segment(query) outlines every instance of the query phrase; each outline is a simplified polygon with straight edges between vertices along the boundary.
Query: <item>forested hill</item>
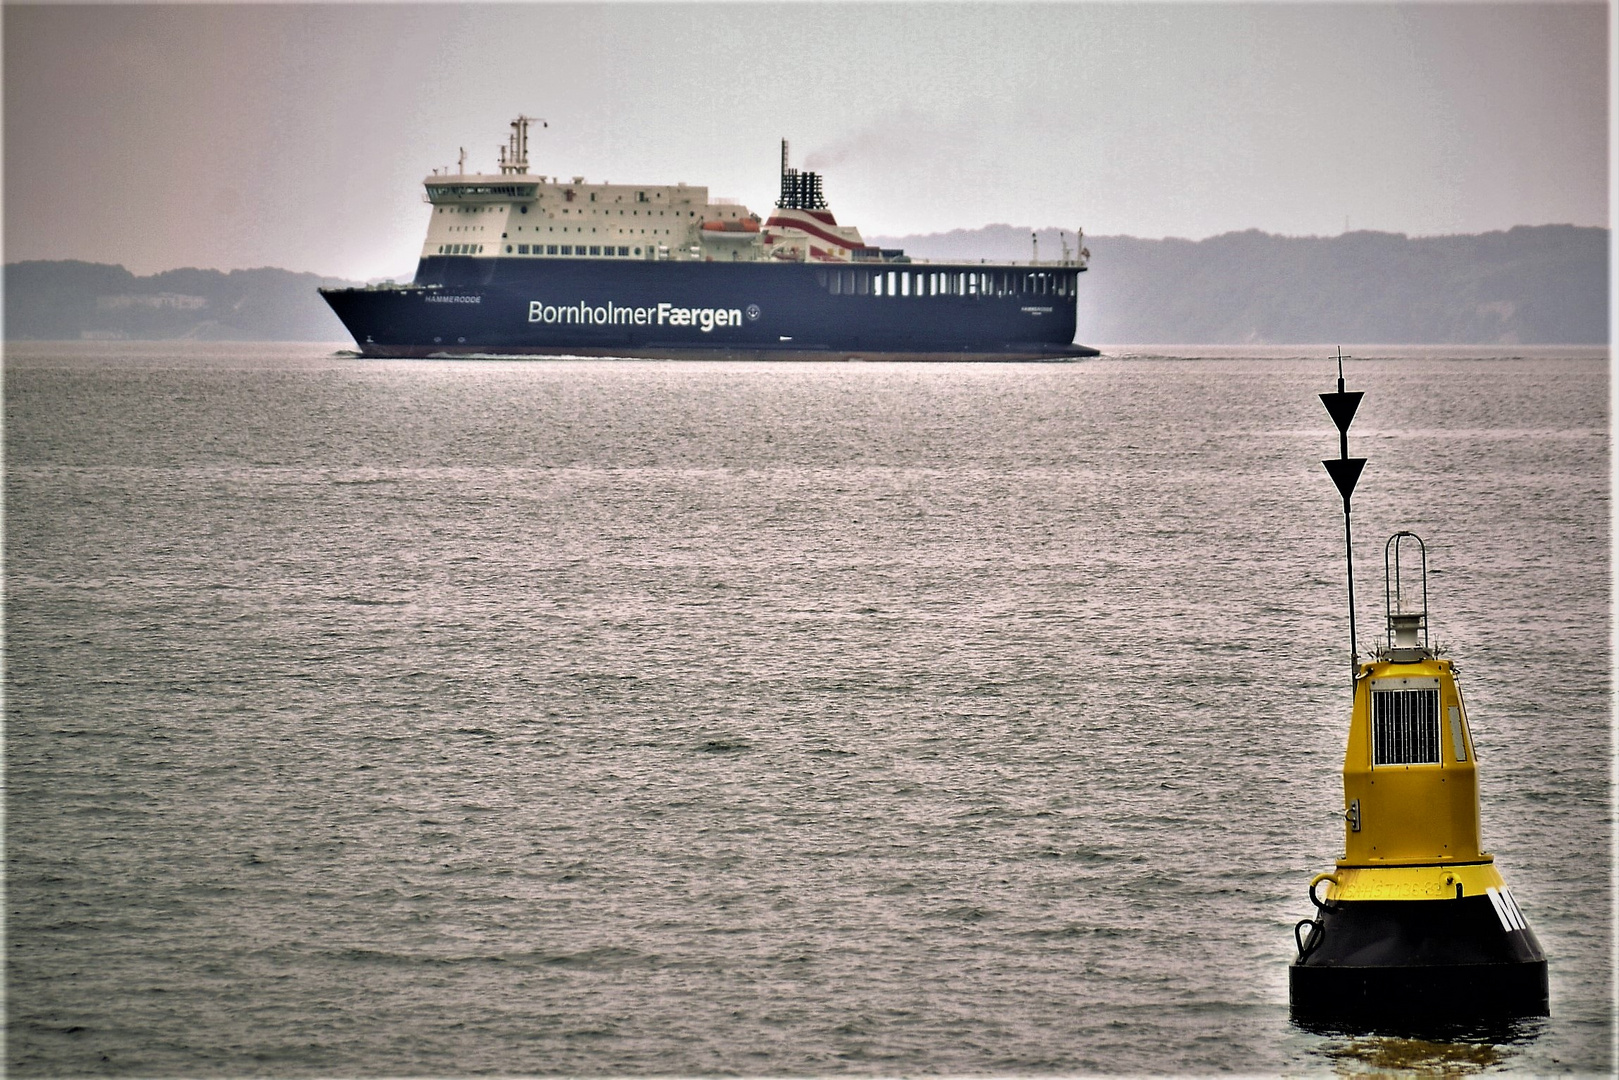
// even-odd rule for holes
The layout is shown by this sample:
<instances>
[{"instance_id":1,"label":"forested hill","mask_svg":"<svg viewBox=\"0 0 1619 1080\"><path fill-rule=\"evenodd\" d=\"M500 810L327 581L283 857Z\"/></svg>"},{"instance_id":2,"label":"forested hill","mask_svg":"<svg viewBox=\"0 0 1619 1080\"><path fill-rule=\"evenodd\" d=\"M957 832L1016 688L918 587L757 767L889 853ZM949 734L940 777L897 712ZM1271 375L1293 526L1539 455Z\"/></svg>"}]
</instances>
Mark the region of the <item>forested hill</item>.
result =
<instances>
[{"instance_id":1,"label":"forested hill","mask_svg":"<svg viewBox=\"0 0 1619 1080\"><path fill-rule=\"evenodd\" d=\"M1291 238L1251 230L1201 240L1087 237L1091 270L1080 279L1078 340L1101 344L1385 343L1488 344L1600 344L1608 341L1609 231L1597 227L1541 226L1477 235L1412 238L1397 234L1357 232L1326 238ZM5 267L5 333L7 340L84 338L349 341L348 335L316 292L317 286L353 283L276 269L221 271L186 269L139 277L118 266L68 261L11 263ZM1027 262L1032 253L1030 230L998 224L975 230L922 236L866 238L874 245L903 248L917 258ZM1044 261L1061 257L1058 231L1039 230L1039 254Z\"/></svg>"},{"instance_id":2,"label":"forested hill","mask_svg":"<svg viewBox=\"0 0 1619 1080\"><path fill-rule=\"evenodd\" d=\"M5 265L5 335L7 340L73 339L90 338L146 340L180 339L231 340L345 341L351 339L316 289L321 286L355 284L317 275L270 268L230 271L179 269L139 278L120 266L73 261L30 261Z\"/></svg>"},{"instance_id":3,"label":"forested hill","mask_svg":"<svg viewBox=\"0 0 1619 1080\"><path fill-rule=\"evenodd\" d=\"M1081 280L1078 338L1087 343L1311 343L1600 344L1608 341L1609 230L1591 227L1539 226L1485 234L1413 238L1401 234L1353 232L1333 237L1288 238L1251 230L1197 241L1106 236L1086 237L1091 269ZM997 224L982 229L921 236L867 238L870 243L902 248L915 257L942 259L1028 261L1032 252L1030 230ZM1039 230L1040 258L1060 257L1060 238L1056 230Z\"/></svg>"}]
</instances>

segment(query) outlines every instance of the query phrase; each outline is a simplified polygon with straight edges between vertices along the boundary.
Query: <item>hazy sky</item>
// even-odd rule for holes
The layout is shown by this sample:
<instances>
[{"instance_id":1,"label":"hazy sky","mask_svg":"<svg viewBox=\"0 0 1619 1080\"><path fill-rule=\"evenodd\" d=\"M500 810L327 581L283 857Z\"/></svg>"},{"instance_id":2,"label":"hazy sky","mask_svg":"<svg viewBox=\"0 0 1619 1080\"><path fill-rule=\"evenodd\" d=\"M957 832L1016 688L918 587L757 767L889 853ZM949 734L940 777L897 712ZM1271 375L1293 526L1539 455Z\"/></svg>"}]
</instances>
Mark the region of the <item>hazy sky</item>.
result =
<instances>
[{"instance_id":1,"label":"hazy sky","mask_svg":"<svg viewBox=\"0 0 1619 1080\"><path fill-rule=\"evenodd\" d=\"M1201 237L1252 227L1291 235L1336 234L1348 226L1428 235L1547 223L1608 224L1608 12L1602 4L837 4L804 4L4 6L5 259L68 258L120 263L139 273L184 266L235 268L270 265L352 278L411 275L427 221L419 181L467 147L470 169L492 171L510 119L521 111L550 121L531 141L534 171L622 182L693 182L764 212L774 198L780 137L791 139L795 163L822 170L833 211L871 236L940 231L999 222L1141 236Z\"/></svg>"}]
</instances>

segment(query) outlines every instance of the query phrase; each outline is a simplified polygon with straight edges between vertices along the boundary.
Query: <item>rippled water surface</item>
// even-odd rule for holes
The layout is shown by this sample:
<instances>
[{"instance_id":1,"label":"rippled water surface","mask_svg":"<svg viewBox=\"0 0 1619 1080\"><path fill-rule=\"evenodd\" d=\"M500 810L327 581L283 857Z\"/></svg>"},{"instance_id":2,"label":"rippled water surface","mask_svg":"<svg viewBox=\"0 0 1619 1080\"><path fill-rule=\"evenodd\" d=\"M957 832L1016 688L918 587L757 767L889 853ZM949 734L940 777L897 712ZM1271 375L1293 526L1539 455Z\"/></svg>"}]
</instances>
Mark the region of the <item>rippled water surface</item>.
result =
<instances>
[{"instance_id":1,"label":"rippled water surface","mask_svg":"<svg viewBox=\"0 0 1619 1080\"><path fill-rule=\"evenodd\" d=\"M699 364L639 362L375 362L302 346L14 346L5 360L7 1064L12 1075L713 1074L1611 1070L1609 394L1605 351L1374 350L1346 365L1350 388L1366 391L1350 449L1371 459L1355 500L1362 644L1381 619L1382 538L1409 527L1429 542L1433 627L1461 668L1480 758L1485 838L1550 958L1553 1018L1493 1043L1312 1035L1288 1023L1285 974L1308 880L1341 851L1339 776L1348 705L1341 506L1321 465L1338 440L1315 394L1334 388L1329 349L1134 353L1069 365Z\"/></svg>"}]
</instances>

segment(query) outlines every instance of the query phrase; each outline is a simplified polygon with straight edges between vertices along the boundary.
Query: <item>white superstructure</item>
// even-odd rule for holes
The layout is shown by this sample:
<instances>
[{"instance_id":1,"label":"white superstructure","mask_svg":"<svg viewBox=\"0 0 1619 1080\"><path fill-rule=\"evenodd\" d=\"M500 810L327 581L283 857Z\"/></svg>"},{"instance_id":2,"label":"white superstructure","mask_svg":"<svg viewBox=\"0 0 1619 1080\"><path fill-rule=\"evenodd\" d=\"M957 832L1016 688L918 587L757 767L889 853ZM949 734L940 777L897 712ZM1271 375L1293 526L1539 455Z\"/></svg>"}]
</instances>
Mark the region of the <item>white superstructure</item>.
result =
<instances>
[{"instance_id":1,"label":"white superstructure","mask_svg":"<svg viewBox=\"0 0 1619 1080\"><path fill-rule=\"evenodd\" d=\"M767 221L734 200L712 198L705 186L587 183L578 175L568 181L528 171L529 117L519 115L499 156L498 174L466 173L464 150L456 172L436 170L424 180L425 198L433 209L421 257L458 256L529 259L576 258L694 261L909 262L901 252L868 247L855 227L839 224L828 207L818 174L789 167L787 141L781 147L781 194ZM1065 243L1062 264L1083 267L1086 253L1079 244L1071 264Z\"/></svg>"},{"instance_id":2,"label":"white superstructure","mask_svg":"<svg viewBox=\"0 0 1619 1080\"><path fill-rule=\"evenodd\" d=\"M711 202L707 188L682 184L657 186L643 185L587 184L581 176L567 181L528 172L527 149L529 117L519 117L501 154L499 174L435 172L424 180L427 201L434 207L422 253L424 257L446 255L668 259L737 258L738 244L705 244L705 222L733 223L741 236L751 219L755 238L759 220L738 204Z\"/></svg>"},{"instance_id":3,"label":"white superstructure","mask_svg":"<svg viewBox=\"0 0 1619 1080\"><path fill-rule=\"evenodd\" d=\"M823 203L803 210L777 207L765 229L759 216L733 200L711 198L706 186L588 183L579 175L567 180L529 172L528 133L532 118L521 116L512 122L508 143L500 150L498 174L466 173L464 153L457 172L437 171L423 180L427 202L434 208L421 256L470 255L488 257L571 258L619 258L653 260L759 261L768 259L846 261L859 257L881 258L877 250L865 248L856 229L837 226ZM793 177L808 178L819 198L819 177L791 170ZM788 174L783 143L784 191Z\"/></svg>"}]
</instances>

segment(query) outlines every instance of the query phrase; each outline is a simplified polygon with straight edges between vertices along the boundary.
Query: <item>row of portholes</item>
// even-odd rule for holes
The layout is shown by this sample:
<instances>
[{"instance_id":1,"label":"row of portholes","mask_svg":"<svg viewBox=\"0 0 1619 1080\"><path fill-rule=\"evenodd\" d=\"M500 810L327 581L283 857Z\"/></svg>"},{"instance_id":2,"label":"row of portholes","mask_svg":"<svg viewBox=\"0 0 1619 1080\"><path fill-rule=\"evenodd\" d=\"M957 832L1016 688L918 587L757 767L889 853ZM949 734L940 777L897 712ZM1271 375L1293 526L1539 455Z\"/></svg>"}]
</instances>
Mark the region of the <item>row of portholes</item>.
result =
<instances>
[{"instance_id":1,"label":"row of portholes","mask_svg":"<svg viewBox=\"0 0 1619 1080\"><path fill-rule=\"evenodd\" d=\"M631 248L627 246L573 245L562 245L520 244L515 246L518 254L550 255L607 256L627 257L631 255ZM513 254L513 245L506 245L506 254ZM634 256L640 256L642 252L641 247L635 247Z\"/></svg>"},{"instance_id":2,"label":"row of portholes","mask_svg":"<svg viewBox=\"0 0 1619 1080\"><path fill-rule=\"evenodd\" d=\"M451 244L449 245L440 245L438 253L454 255L459 254L477 254L483 252L483 244Z\"/></svg>"}]
</instances>

